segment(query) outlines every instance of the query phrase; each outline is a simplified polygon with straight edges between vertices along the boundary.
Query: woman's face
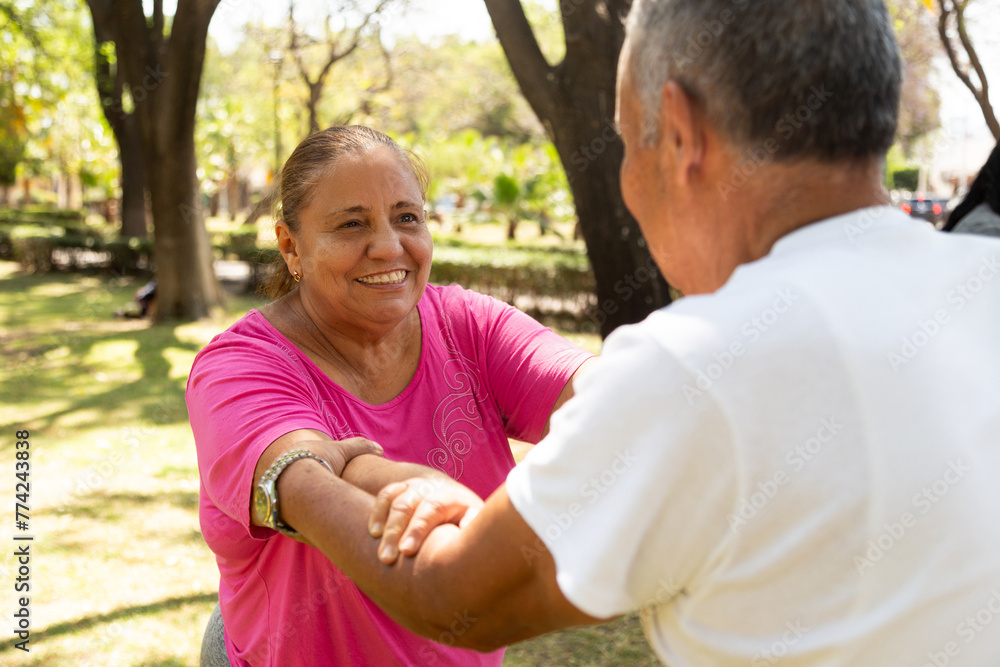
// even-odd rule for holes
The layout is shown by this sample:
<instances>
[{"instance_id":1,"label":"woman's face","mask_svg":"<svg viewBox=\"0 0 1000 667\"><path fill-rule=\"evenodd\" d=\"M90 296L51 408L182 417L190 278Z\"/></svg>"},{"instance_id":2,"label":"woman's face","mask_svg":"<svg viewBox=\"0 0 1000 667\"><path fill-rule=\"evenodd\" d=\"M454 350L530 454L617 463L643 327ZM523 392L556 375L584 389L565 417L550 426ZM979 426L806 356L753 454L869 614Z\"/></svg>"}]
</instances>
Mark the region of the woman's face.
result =
<instances>
[{"instance_id":1,"label":"woman's face","mask_svg":"<svg viewBox=\"0 0 1000 667\"><path fill-rule=\"evenodd\" d=\"M421 189L407 160L389 147L379 146L365 152L341 156L317 183L310 203L300 214L300 230L292 238L291 252L286 254L290 270L297 270L303 276L299 285L300 296L310 313L333 326L357 327L364 330L383 329L401 323L421 299L429 277L432 255L432 240L425 223Z\"/></svg>"}]
</instances>

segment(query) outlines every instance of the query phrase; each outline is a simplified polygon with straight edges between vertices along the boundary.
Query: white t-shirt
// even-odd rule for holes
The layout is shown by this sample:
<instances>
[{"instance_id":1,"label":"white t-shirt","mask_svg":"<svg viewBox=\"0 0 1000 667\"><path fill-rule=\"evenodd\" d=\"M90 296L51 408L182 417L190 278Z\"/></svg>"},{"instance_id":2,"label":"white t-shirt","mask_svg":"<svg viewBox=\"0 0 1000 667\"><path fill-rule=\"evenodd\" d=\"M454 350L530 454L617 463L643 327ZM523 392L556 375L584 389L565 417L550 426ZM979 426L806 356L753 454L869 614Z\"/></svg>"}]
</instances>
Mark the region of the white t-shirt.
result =
<instances>
[{"instance_id":1,"label":"white t-shirt","mask_svg":"<svg viewBox=\"0 0 1000 667\"><path fill-rule=\"evenodd\" d=\"M885 206L813 223L780 239L768 256L738 268L726 285L713 294L688 297L608 337L600 361L577 381L575 397L552 418L551 432L507 478L511 502L554 555L560 589L576 607L600 618L641 608L647 638L668 665L1000 665L1000 240L939 233Z\"/></svg>"}]
</instances>

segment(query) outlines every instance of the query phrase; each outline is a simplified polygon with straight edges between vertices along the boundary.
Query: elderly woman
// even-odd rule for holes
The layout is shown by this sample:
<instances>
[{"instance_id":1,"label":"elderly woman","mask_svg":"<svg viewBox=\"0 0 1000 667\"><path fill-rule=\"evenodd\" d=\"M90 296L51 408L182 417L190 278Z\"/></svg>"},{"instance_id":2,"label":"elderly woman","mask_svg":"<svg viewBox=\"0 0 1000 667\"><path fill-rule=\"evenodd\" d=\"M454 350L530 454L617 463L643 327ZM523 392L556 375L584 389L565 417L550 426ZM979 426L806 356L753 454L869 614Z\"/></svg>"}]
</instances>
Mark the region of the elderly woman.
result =
<instances>
[{"instance_id":1,"label":"elderly woman","mask_svg":"<svg viewBox=\"0 0 1000 667\"><path fill-rule=\"evenodd\" d=\"M372 494L390 483L417 476L461 494L459 482L484 498L501 484L514 464L507 437L536 443L547 429L549 415L571 395L571 378L591 356L506 304L460 288L427 285L433 247L423 214L427 176L420 164L385 135L364 127L335 127L309 136L296 149L282 170L277 238L283 262L269 285L274 301L248 314L214 340L195 358L186 396L198 453L201 482L200 516L203 536L218 559L225 656L232 665L500 665L503 651L485 654L450 647L453 635L426 640L399 626L378 608L318 550L281 521L280 496L293 490L281 483L285 467L318 458L317 475L335 474ZM223 644L210 623L202 658ZM422 465L394 467L378 456L380 445L386 459ZM456 633L461 631L461 610L457 610Z\"/></svg>"}]
</instances>

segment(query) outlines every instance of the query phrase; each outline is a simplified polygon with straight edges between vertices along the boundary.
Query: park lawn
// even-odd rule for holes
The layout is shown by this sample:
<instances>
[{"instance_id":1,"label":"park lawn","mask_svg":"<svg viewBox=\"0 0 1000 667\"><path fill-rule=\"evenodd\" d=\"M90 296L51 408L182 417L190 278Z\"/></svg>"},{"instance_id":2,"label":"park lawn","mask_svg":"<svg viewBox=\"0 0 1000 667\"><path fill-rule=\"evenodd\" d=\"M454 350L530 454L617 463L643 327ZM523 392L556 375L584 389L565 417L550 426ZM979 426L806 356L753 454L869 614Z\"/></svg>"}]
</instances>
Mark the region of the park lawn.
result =
<instances>
[{"instance_id":1,"label":"park lawn","mask_svg":"<svg viewBox=\"0 0 1000 667\"><path fill-rule=\"evenodd\" d=\"M258 301L248 296L232 296L228 314L197 323L152 326L146 321L113 319L112 312L128 306L140 281L75 274L21 275L13 263L0 261L0 350L5 361L0 369L0 470L6 470L0 487L9 511L0 526L0 614L9 619L16 608L14 534L35 536L31 544L30 585L31 642L28 654L17 649L8 630L0 647L0 665L77 666L147 665L152 666L196 665L204 623L217 601L217 569L199 531L197 465L183 398L185 381L196 352ZM613 624L564 632L517 645L510 650L504 665L656 665L634 617ZM14 528L15 431L30 430L30 526L25 533ZM571 336L579 343L595 351L601 343L596 336Z\"/></svg>"}]
</instances>

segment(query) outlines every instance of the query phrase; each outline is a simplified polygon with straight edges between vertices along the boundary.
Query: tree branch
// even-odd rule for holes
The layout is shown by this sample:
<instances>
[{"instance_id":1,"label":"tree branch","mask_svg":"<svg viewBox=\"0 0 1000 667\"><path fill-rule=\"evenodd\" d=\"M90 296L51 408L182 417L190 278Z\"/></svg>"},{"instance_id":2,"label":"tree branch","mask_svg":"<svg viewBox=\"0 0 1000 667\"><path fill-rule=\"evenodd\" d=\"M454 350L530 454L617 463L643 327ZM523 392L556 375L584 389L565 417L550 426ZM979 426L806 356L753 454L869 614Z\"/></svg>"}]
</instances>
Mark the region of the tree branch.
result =
<instances>
[{"instance_id":1,"label":"tree branch","mask_svg":"<svg viewBox=\"0 0 1000 667\"><path fill-rule=\"evenodd\" d=\"M977 54L965 28L964 13L965 2L952 1L950 8L947 0L937 0L941 11L938 20L938 32L954 72L973 95L982 110L985 120L995 138L1000 139L1000 124L989 100L987 78ZM960 63L956 49L948 32L948 24L951 17L955 18L957 34L968 58L979 79L981 85L977 87L970 76L967 68Z\"/></svg>"},{"instance_id":2,"label":"tree branch","mask_svg":"<svg viewBox=\"0 0 1000 667\"><path fill-rule=\"evenodd\" d=\"M956 26L960 41L969 59L971 65L975 71L980 81L980 89L984 99L988 97L988 81L975 49L968 35L965 24L964 7L964 3L956 3L955 8Z\"/></svg>"},{"instance_id":3,"label":"tree branch","mask_svg":"<svg viewBox=\"0 0 1000 667\"><path fill-rule=\"evenodd\" d=\"M384 84L380 85L371 85L366 88L366 93L370 96L387 91L392 85L394 78L394 73L392 65L391 54L381 39L380 29L375 32L375 39L378 44L384 61L386 73L386 79Z\"/></svg>"},{"instance_id":4,"label":"tree branch","mask_svg":"<svg viewBox=\"0 0 1000 667\"><path fill-rule=\"evenodd\" d=\"M553 69L546 60L539 46L519 0L484 0L496 33L510 65L512 71L523 93L537 115L547 125L554 124L558 115L558 92Z\"/></svg>"},{"instance_id":5,"label":"tree branch","mask_svg":"<svg viewBox=\"0 0 1000 667\"><path fill-rule=\"evenodd\" d=\"M292 53L293 59L298 69L300 74L307 86L311 88L313 84L306 66L303 59L294 17L294 0L289 0L289 7L288 21L289 29L289 49Z\"/></svg>"},{"instance_id":6,"label":"tree branch","mask_svg":"<svg viewBox=\"0 0 1000 667\"><path fill-rule=\"evenodd\" d=\"M157 52L161 51L164 39L164 23L163 0L153 0L153 39Z\"/></svg>"}]
</instances>

